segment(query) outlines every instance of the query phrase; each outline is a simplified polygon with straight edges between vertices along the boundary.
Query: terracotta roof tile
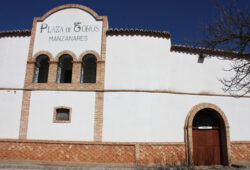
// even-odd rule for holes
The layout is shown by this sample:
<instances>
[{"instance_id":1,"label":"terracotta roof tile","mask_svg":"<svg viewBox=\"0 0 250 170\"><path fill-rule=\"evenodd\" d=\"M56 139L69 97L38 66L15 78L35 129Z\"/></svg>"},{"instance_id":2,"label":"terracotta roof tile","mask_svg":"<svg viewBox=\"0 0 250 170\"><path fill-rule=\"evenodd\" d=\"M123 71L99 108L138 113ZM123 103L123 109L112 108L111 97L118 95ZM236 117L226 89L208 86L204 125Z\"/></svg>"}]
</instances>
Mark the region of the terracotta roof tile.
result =
<instances>
[{"instance_id":1,"label":"terracotta roof tile","mask_svg":"<svg viewBox=\"0 0 250 170\"><path fill-rule=\"evenodd\" d=\"M222 56L232 58L250 58L250 53L245 53L240 55L236 52L232 51L229 51L217 49L211 49L207 48L197 47L182 45L171 45L171 51L181 52L193 54L205 54L211 56Z\"/></svg>"},{"instance_id":2,"label":"terracotta roof tile","mask_svg":"<svg viewBox=\"0 0 250 170\"><path fill-rule=\"evenodd\" d=\"M31 34L31 30L13 30L9 31L0 31L0 37L13 37L26 36L30 36Z\"/></svg>"},{"instance_id":3,"label":"terracotta roof tile","mask_svg":"<svg viewBox=\"0 0 250 170\"><path fill-rule=\"evenodd\" d=\"M108 35L139 35L152 36L157 37L170 38L170 33L166 31L157 31L151 30L135 29L120 29L114 28L116 29L109 28L106 33Z\"/></svg>"},{"instance_id":4,"label":"terracotta roof tile","mask_svg":"<svg viewBox=\"0 0 250 170\"><path fill-rule=\"evenodd\" d=\"M173 44L175 45L171 45L171 51L181 52L193 54L205 54L211 56L223 56L233 58L238 58L238 57L250 59L250 53L245 53L239 56L237 52L221 50L217 49L213 49L197 47L183 45L179 45ZM106 33L108 35L137 35L152 36L157 37L170 38L170 33L166 31L142 30L144 29L115 29L109 28ZM13 37L26 36L30 36L31 34L31 30L13 30L9 31L0 31L0 37Z\"/></svg>"}]
</instances>

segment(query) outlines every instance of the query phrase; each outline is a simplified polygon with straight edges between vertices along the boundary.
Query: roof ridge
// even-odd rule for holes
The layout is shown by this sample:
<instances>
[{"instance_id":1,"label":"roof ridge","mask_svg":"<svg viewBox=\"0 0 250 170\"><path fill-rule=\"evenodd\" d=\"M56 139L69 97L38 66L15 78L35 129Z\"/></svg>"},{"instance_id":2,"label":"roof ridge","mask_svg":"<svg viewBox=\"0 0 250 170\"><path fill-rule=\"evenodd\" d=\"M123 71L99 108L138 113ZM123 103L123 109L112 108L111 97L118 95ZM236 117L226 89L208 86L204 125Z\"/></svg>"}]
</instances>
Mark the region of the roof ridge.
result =
<instances>
[{"instance_id":1,"label":"roof ridge","mask_svg":"<svg viewBox=\"0 0 250 170\"><path fill-rule=\"evenodd\" d=\"M171 36L169 32L165 31L153 30L142 29L134 28L109 28L106 33L108 35L138 35L153 36L157 37L170 38L170 36Z\"/></svg>"},{"instance_id":2,"label":"roof ridge","mask_svg":"<svg viewBox=\"0 0 250 170\"><path fill-rule=\"evenodd\" d=\"M250 53L245 53L241 54L236 51L225 50L221 49L215 49L203 47L189 46L188 45L172 44L171 47L171 51L181 52L197 54L206 54L210 56L221 56L233 58L248 58L250 57Z\"/></svg>"},{"instance_id":3,"label":"roof ridge","mask_svg":"<svg viewBox=\"0 0 250 170\"><path fill-rule=\"evenodd\" d=\"M7 37L22 36L30 36L31 34L31 30L27 29L23 30L8 30L0 31L0 37Z\"/></svg>"}]
</instances>

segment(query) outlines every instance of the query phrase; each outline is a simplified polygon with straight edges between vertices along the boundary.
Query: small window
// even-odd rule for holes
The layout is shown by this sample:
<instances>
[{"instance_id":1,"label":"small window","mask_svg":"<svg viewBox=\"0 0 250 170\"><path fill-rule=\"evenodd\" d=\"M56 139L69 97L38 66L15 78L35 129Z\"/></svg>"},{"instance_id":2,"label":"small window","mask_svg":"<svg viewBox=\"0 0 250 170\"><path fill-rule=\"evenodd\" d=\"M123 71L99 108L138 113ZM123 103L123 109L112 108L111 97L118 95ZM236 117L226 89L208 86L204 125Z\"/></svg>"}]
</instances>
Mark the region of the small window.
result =
<instances>
[{"instance_id":1,"label":"small window","mask_svg":"<svg viewBox=\"0 0 250 170\"><path fill-rule=\"evenodd\" d=\"M65 123L69 123L71 120L71 108L62 107L58 107L54 109L54 122L57 123L59 122L60 124L60 122Z\"/></svg>"},{"instance_id":2,"label":"small window","mask_svg":"<svg viewBox=\"0 0 250 170\"><path fill-rule=\"evenodd\" d=\"M71 56L66 54L64 55L63 55L59 58L57 74L57 83L71 83L72 75L72 62L73 60Z\"/></svg>"},{"instance_id":3,"label":"small window","mask_svg":"<svg viewBox=\"0 0 250 170\"><path fill-rule=\"evenodd\" d=\"M83 57L82 61L81 78L81 83L96 83L96 71L97 63L96 58L95 56L91 54L87 54L87 55Z\"/></svg>"},{"instance_id":4,"label":"small window","mask_svg":"<svg viewBox=\"0 0 250 170\"><path fill-rule=\"evenodd\" d=\"M37 57L35 65L34 72L33 82L36 83L47 83L48 78L49 62L49 57L46 55L41 55Z\"/></svg>"},{"instance_id":5,"label":"small window","mask_svg":"<svg viewBox=\"0 0 250 170\"><path fill-rule=\"evenodd\" d=\"M204 63L204 58L205 58L204 54L200 53L202 54L199 54L198 61L198 63Z\"/></svg>"},{"instance_id":6,"label":"small window","mask_svg":"<svg viewBox=\"0 0 250 170\"><path fill-rule=\"evenodd\" d=\"M69 109L58 109L57 108L56 113L57 111L56 120L64 120L68 121L69 119Z\"/></svg>"}]
</instances>

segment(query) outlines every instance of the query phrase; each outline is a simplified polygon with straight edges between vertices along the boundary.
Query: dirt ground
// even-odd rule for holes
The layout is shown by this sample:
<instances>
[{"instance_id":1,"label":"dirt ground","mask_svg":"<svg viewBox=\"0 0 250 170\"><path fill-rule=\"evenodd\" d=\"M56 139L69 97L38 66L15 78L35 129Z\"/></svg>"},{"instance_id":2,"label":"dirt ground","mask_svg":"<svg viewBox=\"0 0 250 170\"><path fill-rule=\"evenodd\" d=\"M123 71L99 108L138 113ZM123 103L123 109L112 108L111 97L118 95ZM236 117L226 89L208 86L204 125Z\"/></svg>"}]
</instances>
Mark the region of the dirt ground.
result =
<instances>
[{"instance_id":1,"label":"dirt ground","mask_svg":"<svg viewBox=\"0 0 250 170\"><path fill-rule=\"evenodd\" d=\"M250 162L240 162L232 164L232 167L215 166L209 167L190 167L182 166L160 165L136 165L132 164L132 165L110 164L99 164L91 163L93 164L86 163L82 164L64 163L40 162L22 161L0 161L0 169L3 170L191 170L195 169L212 170L236 170L240 169L245 170L249 169L250 170Z\"/></svg>"}]
</instances>

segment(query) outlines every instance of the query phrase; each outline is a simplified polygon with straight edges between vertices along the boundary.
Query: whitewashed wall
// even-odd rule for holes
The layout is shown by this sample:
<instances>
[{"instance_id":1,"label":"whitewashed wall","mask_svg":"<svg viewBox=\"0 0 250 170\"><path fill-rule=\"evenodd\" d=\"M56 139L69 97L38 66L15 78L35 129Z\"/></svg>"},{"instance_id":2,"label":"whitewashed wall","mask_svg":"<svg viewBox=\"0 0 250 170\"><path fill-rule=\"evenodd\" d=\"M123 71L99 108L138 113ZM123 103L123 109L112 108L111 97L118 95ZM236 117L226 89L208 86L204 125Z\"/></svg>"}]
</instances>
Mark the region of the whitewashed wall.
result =
<instances>
[{"instance_id":1,"label":"whitewashed wall","mask_svg":"<svg viewBox=\"0 0 250 170\"><path fill-rule=\"evenodd\" d=\"M23 91L19 90L15 91L16 90L0 90L0 104L1 108L0 115L0 138L11 139L17 139L19 135L20 117L21 114L22 98Z\"/></svg>"},{"instance_id":2,"label":"whitewashed wall","mask_svg":"<svg viewBox=\"0 0 250 170\"><path fill-rule=\"evenodd\" d=\"M27 58L28 58L28 52L30 40L30 37L7 37L5 38L0 38L0 88L23 88L24 84L25 75Z\"/></svg>"},{"instance_id":3,"label":"whitewashed wall","mask_svg":"<svg viewBox=\"0 0 250 170\"><path fill-rule=\"evenodd\" d=\"M69 50L75 53L78 58L80 54L87 50L93 50L100 54L101 54L102 27L102 21L96 21L94 17L87 12L77 8L66 8L68 9L61 10L53 14L48 17L42 22L37 23L33 55L40 51L49 51L55 57L59 53L65 50ZM84 39L76 41L65 41L65 39L62 41L49 41L49 37L62 36L64 37L69 36L86 36L87 40ZM79 21L81 26L86 25L99 28L99 31L95 32L88 32L84 31L74 32L74 23ZM41 24L46 24L50 27L41 31ZM70 32L66 31L66 27L70 28ZM54 32L53 30L54 27Z\"/></svg>"},{"instance_id":4,"label":"whitewashed wall","mask_svg":"<svg viewBox=\"0 0 250 170\"><path fill-rule=\"evenodd\" d=\"M106 65L105 74L105 89L138 89L142 90L144 89L153 90L155 89L162 90L166 89L169 82L169 78L168 74L170 69L167 65L168 65L170 52L170 39L148 37L142 36L108 36L107 39Z\"/></svg>"},{"instance_id":5,"label":"whitewashed wall","mask_svg":"<svg viewBox=\"0 0 250 170\"><path fill-rule=\"evenodd\" d=\"M250 137L249 128L250 130L249 117L249 108L250 98L240 98L207 96L189 95L183 95L163 93L126 92L106 92L104 96L104 104L103 141L138 142L184 142L184 126L186 117L191 108L199 103L206 102L214 104L223 110L229 122L231 141L249 141Z\"/></svg>"},{"instance_id":6,"label":"whitewashed wall","mask_svg":"<svg viewBox=\"0 0 250 170\"><path fill-rule=\"evenodd\" d=\"M216 57L206 58L203 63L198 63L198 55L193 55L185 53L170 52L170 40L162 38L139 36L108 36L107 41L106 67L105 78L105 89L118 89L141 90L163 90L175 92L202 93L210 93L223 94L222 85L219 81L220 78L228 76L228 73L222 70L228 66L228 62L224 60L220 60Z\"/></svg>"},{"instance_id":7,"label":"whitewashed wall","mask_svg":"<svg viewBox=\"0 0 250 170\"><path fill-rule=\"evenodd\" d=\"M170 61L167 66L171 68L170 72L168 74L169 77L168 90L173 91L181 92L196 93L200 93L225 94L223 90L222 91L223 85L219 80L224 78L228 78L231 73L223 70L229 68L230 62L227 60L218 59L217 57L211 57L205 58L203 63L198 63L198 55L193 55L185 53L171 52L169 57Z\"/></svg>"},{"instance_id":8,"label":"whitewashed wall","mask_svg":"<svg viewBox=\"0 0 250 170\"><path fill-rule=\"evenodd\" d=\"M74 92L52 91L31 91L31 98L29 118L28 131L27 138L30 139L60 140L76 140L91 141L93 140L94 122L95 100L95 92ZM72 108L71 123L53 123L53 112L55 106L67 106Z\"/></svg>"}]
</instances>

